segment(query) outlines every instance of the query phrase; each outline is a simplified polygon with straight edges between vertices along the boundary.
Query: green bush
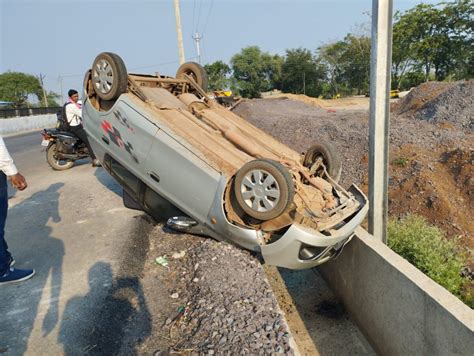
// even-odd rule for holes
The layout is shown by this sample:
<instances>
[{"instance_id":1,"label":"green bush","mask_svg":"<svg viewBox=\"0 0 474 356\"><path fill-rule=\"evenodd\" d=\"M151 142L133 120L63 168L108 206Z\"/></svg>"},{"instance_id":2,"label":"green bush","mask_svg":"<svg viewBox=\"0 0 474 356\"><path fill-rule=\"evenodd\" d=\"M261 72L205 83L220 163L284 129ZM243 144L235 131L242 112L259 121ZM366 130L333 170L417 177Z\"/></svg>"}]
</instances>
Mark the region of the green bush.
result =
<instances>
[{"instance_id":1,"label":"green bush","mask_svg":"<svg viewBox=\"0 0 474 356\"><path fill-rule=\"evenodd\" d=\"M461 276L460 272L462 268L466 263L466 256L456 241L447 240L441 230L434 226L429 225L424 218L414 215L410 215L405 218L400 220L390 220L388 227L388 246L393 250L411 263L432 279L458 297L472 308L474 308L474 296L469 287L469 280Z\"/></svg>"},{"instance_id":2,"label":"green bush","mask_svg":"<svg viewBox=\"0 0 474 356\"><path fill-rule=\"evenodd\" d=\"M394 164L401 167L406 167L408 165L409 159L405 157L400 157L394 160Z\"/></svg>"}]
</instances>

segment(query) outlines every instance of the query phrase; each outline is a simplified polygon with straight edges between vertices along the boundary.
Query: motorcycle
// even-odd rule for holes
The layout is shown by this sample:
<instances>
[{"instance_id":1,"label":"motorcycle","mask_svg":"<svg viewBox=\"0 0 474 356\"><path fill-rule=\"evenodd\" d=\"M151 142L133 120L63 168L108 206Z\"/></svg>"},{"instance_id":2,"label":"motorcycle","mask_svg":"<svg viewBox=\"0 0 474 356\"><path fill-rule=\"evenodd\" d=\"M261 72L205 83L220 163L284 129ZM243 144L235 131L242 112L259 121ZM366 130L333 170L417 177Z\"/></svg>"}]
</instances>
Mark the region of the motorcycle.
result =
<instances>
[{"instance_id":1,"label":"motorcycle","mask_svg":"<svg viewBox=\"0 0 474 356\"><path fill-rule=\"evenodd\" d=\"M75 161L86 158L90 156L87 147L80 139L70 132L59 130L55 128L53 129L44 129L42 133L41 132L43 139L41 145L46 148L46 159L49 165L55 170L65 170L69 169L74 165Z\"/></svg>"}]
</instances>

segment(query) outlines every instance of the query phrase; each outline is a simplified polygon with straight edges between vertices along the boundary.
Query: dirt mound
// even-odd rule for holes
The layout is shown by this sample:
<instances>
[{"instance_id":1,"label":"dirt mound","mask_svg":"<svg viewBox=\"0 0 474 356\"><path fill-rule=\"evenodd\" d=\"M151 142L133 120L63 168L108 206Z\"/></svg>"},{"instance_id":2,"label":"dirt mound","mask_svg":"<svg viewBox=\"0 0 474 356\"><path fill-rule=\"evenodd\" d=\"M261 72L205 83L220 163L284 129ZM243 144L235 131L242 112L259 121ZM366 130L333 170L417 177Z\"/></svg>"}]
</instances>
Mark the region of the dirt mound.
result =
<instances>
[{"instance_id":1,"label":"dirt mound","mask_svg":"<svg viewBox=\"0 0 474 356\"><path fill-rule=\"evenodd\" d=\"M271 96L270 95L267 99L271 100L272 99L289 99L302 102L306 104L311 105L317 107L323 107L327 106L325 102L323 100L316 98L311 97L301 94L281 93L283 94L275 94Z\"/></svg>"},{"instance_id":2,"label":"dirt mound","mask_svg":"<svg viewBox=\"0 0 474 356\"><path fill-rule=\"evenodd\" d=\"M409 213L424 216L428 221L442 229L448 237L461 239L464 245L474 253L474 243L472 239L474 232L471 213L474 206L474 182L472 177L474 172L474 151L467 149L442 150L431 151L420 149L409 144L393 152L390 168L389 203L389 215L401 217ZM473 268L474 266L474 254L473 255Z\"/></svg>"},{"instance_id":3,"label":"dirt mound","mask_svg":"<svg viewBox=\"0 0 474 356\"><path fill-rule=\"evenodd\" d=\"M433 122L450 122L459 127L466 129L474 130L474 80L461 82L448 89L432 100L428 102L417 112L416 116L417 118Z\"/></svg>"},{"instance_id":4,"label":"dirt mound","mask_svg":"<svg viewBox=\"0 0 474 356\"><path fill-rule=\"evenodd\" d=\"M450 123L458 128L474 130L474 80L450 83L438 82L430 82L424 83L412 90L411 92L392 107L392 111L397 114L412 117L416 119L423 120L433 123Z\"/></svg>"},{"instance_id":5,"label":"dirt mound","mask_svg":"<svg viewBox=\"0 0 474 356\"><path fill-rule=\"evenodd\" d=\"M404 97L394 105L393 110L396 114L400 114L411 115L417 111L423 108L427 103L435 98L444 92L452 87L455 83L435 82L427 82L420 85L412 90Z\"/></svg>"},{"instance_id":6,"label":"dirt mound","mask_svg":"<svg viewBox=\"0 0 474 356\"><path fill-rule=\"evenodd\" d=\"M452 174L456 184L460 190L468 199L471 209L474 208L474 150L466 151L458 148L454 150L445 152L441 156L440 162L446 166Z\"/></svg>"},{"instance_id":7,"label":"dirt mound","mask_svg":"<svg viewBox=\"0 0 474 356\"><path fill-rule=\"evenodd\" d=\"M410 213L422 215L431 223L443 229L449 238L456 238L460 236L465 245L473 251L472 260L474 268L474 229L471 216L474 203L472 143L474 139L472 131L464 131L453 125L434 125L430 122L417 120L403 115L392 114L390 126L390 176L389 191L390 197L389 212L391 217L400 217ZM346 189L352 182L360 185L367 194L368 168L368 111L352 110L338 110L330 111L290 100L252 100L241 104L235 112L295 150L302 152L316 142L323 140L331 142L341 153L343 164L341 183ZM448 87L442 83L443 91Z\"/></svg>"}]
</instances>

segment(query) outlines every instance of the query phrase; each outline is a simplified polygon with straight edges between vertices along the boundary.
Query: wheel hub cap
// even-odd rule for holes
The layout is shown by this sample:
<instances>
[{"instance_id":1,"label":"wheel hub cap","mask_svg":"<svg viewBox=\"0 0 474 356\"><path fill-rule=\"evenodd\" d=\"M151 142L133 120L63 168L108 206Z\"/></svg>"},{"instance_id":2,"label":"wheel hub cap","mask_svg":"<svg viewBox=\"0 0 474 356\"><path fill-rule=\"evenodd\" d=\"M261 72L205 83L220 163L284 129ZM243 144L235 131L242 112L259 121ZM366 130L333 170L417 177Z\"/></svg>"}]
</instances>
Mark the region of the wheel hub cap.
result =
<instances>
[{"instance_id":1,"label":"wheel hub cap","mask_svg":"<svg viewBox=\"0 0 474 356\"><path fill-rule=\"evenodd\" d=\"M105 60L101 60L97 62L92 74L93 78L94 85L96 90L102 93L107 94L111 90L113 82L113 73L112 66Z\"/></svg>"},{"instance_id":2,"label":"wheel hub cap","mask_svg":"<svg viewBox=\"0 0 474 356\"><path fill-rule=\"evenodd\" d=\"M241 185L241 193L246 205L255 211L262 212L267 212L272 210L278 204L280 196L280 189L276 180L271 174L263 170L252 170L247 173L244 178Z\"/></svg>"}]
</instances>

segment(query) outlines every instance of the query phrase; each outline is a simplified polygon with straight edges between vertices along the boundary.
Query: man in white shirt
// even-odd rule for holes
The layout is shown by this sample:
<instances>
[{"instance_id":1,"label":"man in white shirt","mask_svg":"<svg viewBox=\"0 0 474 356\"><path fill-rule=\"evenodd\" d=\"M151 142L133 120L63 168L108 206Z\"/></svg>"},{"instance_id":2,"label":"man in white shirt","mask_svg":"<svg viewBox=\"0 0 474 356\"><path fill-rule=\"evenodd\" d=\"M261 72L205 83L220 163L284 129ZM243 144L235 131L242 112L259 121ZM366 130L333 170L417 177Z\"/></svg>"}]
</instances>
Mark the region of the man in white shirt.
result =
<instances>
[{"instance_id":1,"label":"man in white shirt","mask_svg":"<svg viewBox=\"0 0 474 356\"><path fill-rule=\"evenodd\" d=\"M25 178L19 173L5 145L3 138L0 135L0 285L23 281L29 279L35 274L35 270L25 270L15 269L13 266L15 262L8 250L8 247L4 237L4 231L8 208L8 200L7 177L10 181L12 186L20 190L26 189L27 185Z\"/></svg>"},{"instance_id":2,"label":"man in white shirt","mask_svg":"<svg viewBox=\"0 0 474 356\"><path fill-rule=\"evenodd\" d=\"M79 103L79 95L77 91L71 88L68 92L69 99L65 107L66 118L68 123L70 127L70 131L86 144L90 155L92 159L92 166L100 166L100 162L97 160L95 155L91 147L88 139L87 134L84 129L82 123L82 109Z\"/></svg>"}]
</instances>

